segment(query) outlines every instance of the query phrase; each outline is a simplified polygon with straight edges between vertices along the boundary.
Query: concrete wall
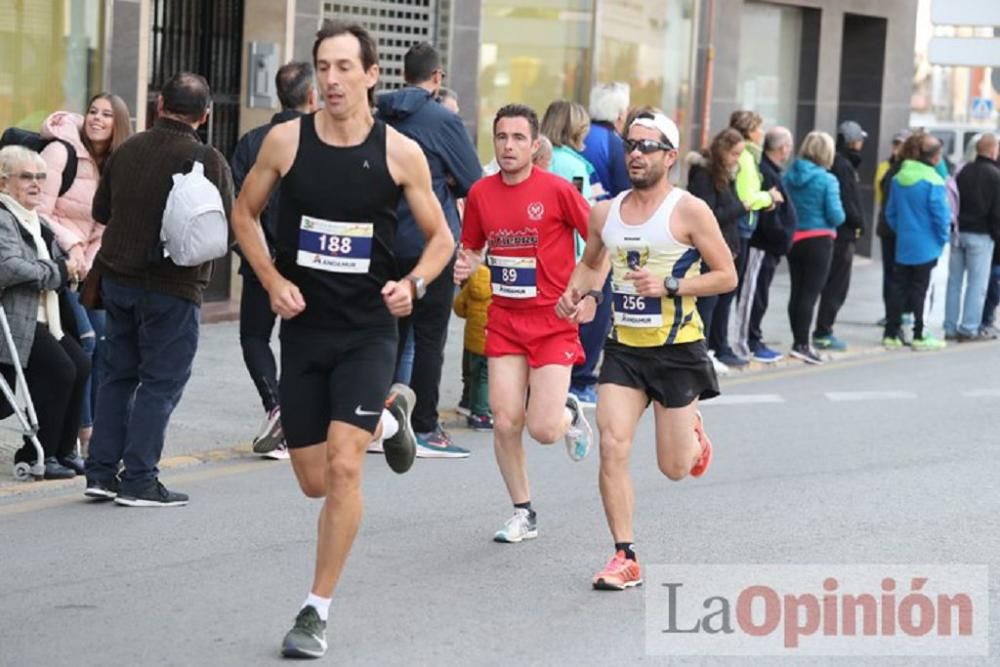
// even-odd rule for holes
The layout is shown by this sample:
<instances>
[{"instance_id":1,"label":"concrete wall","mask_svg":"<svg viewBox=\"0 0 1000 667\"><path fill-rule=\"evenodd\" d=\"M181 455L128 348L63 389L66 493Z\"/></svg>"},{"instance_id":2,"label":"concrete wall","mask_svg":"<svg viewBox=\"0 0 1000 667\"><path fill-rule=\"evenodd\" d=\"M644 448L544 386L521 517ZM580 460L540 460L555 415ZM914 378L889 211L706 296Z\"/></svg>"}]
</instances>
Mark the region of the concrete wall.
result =
<instances>
[{"instance_id":1,"label":"concrete wall","mask_svg":"<svg viewBox=\"0 0 1000 667\"><path fill-rule=\"evenodd\" d=\"M453 31L451 36L450 51L451 57L447 85L455 90L459 98L461 116L472 137L477 135L477 112L479 97L479 89L478 85L480 40L481 4L480 0L452 0L452 11Z\"/></svg>"},{"instance_id":2,"label":"concrete wall","mask_svg":"<svg viewBox=\"0 0 1000 667\"><path fill-rule=\"evenodd\" d=\"M803 24L803 54L812 48L816 54L814 71L808 66L800 78L800 95L807 91L806 97L799 100L799 111L815 112L814 128L835 134L842 102L840 98L842 49L845 14L885 18L887 26L880 109L876 113L879 127L867 129L874 140L866 147L864 163L861 172L866 198L870 198L871 183L865 182L878 160L889 153L893 132L908 126L916 23L917 0L768 0L771 3L819 10L819 28L810 30ZM713 83L710 104L709 137L727 125L730 112L739 107L739 62L741 39L759 39L762 48L767 48L767 36L741 35L741 18L744 4L755 0L715 0ZM704 64L708 48L708 0L700 0L702 24L698 32L699 45L694 100L692 136L696 141L699 134L704 85ZM867 255L869 250L867 239L862 245Z\"/></svg>"}]
</instances>

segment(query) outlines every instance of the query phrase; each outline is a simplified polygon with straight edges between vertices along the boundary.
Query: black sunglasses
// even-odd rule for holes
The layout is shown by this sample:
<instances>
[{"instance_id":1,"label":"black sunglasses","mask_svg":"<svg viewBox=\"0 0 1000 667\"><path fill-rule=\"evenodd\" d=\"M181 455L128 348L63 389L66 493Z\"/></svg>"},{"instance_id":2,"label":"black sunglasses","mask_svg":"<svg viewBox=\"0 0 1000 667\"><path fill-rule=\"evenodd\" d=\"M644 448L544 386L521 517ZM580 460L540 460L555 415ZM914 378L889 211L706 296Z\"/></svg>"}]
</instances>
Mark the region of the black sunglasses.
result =
<instances>
[{"instance_id":1,"label":"black sunglasses","mask_svg":"<svg viewBox=\"0 0 1000 667\"><path fill-rule=\"evenodd\" d=\"M637 149L643 154L650 154L659 151L667 151L675 149L670 143L661 142L649 139L638 139L640 140L624 139L624 146L626 154L630 153Z\"/></svg>"}]
</instances>

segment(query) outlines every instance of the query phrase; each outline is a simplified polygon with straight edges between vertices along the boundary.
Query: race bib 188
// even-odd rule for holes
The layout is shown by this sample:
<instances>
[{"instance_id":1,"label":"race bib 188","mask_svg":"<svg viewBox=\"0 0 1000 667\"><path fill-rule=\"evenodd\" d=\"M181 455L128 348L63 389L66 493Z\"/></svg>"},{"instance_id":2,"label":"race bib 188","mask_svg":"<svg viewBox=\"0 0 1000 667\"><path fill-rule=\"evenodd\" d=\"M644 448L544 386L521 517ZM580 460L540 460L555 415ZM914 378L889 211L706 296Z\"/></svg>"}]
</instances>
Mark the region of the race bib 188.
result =
<instances>
[{"instance_id":1,"label":"race bib 188","mask_svg":"<svg viewBox=\"0 0 1000 667\"><path fill-rule=\"evenodd\" d=\"M659 297L644 297L637 294L634 287L631 283L617 283L613 283L613 301L614 323L621 326L638 327L659 327L663 326L662 301Z\"/></svg>"},{"instance_id":2,"label":"race bib 188","mask_svg":"<svg viewBox=\"0 0 1000 667\"><path fill-rule=\"evenodd\" d=\"M362 222L337 222L302 216L297 257L297 264L304 267L335 273L365 273L369 272L373 243L373 224Z\"/></svg>"},{"instance_id":3,"label":"race bib 188","mask_svg":"<svg viewBox=\"0 0 1000 667\"><path fill-rule=\"evenodd\" d=\"M536 258L504 257L489 255L487 258L491 276L492 291L494 295L508 298L523 299L532 298L537 295L536 268Z\"/></svg>"}]
</instances>

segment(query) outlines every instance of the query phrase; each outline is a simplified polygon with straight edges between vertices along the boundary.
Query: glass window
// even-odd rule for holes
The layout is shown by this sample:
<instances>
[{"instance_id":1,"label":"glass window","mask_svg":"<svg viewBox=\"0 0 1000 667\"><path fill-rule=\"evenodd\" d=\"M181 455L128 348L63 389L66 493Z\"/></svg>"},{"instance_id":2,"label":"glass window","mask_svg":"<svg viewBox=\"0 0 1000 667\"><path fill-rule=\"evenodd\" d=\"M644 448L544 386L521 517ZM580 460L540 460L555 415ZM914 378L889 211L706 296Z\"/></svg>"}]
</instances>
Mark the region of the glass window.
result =
<instances>
[{"instance_id":1,"label":"glass window","mask_svg":"<svg viewBox=\"0 0 1000 667\"><path fill-rule=\"evenodd\" d=\"M802 9L757 2L745 2L741 22L739 80L742 84L739 91L741 108L756 110L764 119L766 126L781 125L795 129L798 98L799 67L801 52L803 15Z\"/></svg>"},{"instance_id":2,"label":"glass window","mask_svg":"<svg viewBox=\"0 0 1000 667\"><path fill-rule=\"evenodd\" d=\"M482 162L487 162L494 157L491 136L493 118L497 109L508 103L522 103L530 105L541 116L550 102L557 99L586 100L590 88L591 36L593 17L593 0L483 0L479 80L480 96L477 144Z\"/></svg>"},{"instance_id":3,"label":"glass window","mask_svg":"<svg viewBox=\"0 0 1000 667\"><path fill-rule=\"evenodd\" d=\"M0 0L0 128L15 126L37 131L45 118L55 110L69 110L82 113L89 97L101 91L101 77L103 33L103 2L99 0Z\"/></svg>"},{"instance_id":4,"label":"glass window","mask_svg":"<svg viewBox=\"0 0 1000 667\"><path fill-rule=\"evenodd\" d=\"M687 125L690 93L691 52L694 14L694 0L650 0L642 3L631 0L601 0L600 21L597 28L596 78L598 82L622 81L630 84L630 100L632 105L651 105L661 108L683 128Z\"/></svg>"}]
</instances>

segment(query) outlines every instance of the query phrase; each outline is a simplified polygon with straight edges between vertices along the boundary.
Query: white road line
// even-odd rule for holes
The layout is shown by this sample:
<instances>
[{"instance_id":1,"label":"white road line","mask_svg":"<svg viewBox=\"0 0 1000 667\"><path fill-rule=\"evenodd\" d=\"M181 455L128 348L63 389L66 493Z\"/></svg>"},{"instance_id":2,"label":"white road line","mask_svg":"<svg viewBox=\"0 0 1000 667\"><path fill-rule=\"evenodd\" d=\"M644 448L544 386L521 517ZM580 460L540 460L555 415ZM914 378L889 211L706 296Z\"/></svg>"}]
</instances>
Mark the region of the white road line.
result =
<instances>
[{"instance_id":1,"label":"white road line","mask_svg":"<svg viewBox=\"0 0 1000 667\"><path fill-rule=\"evenodd\" d=\"M831 401L839 402L858 401L885 400L905 400L917 398L917 394L913 392L903 391L857 391L853 392L828 392L824 395Z\"/></svg>"},{"instance_id":2,"label":"white road line","mask_svg":"<svg viewBox=\"0 0 1000 667\"><path fill-rule=\"evenodd\" d=\"M978 390L962 391L961 396L969 398L1000 398L1000 389L982 389Z\"/></svg>"},{"instance_id":3,"label":"white road line","mask_svg":"<svg viewBox=\"0 0 1000 667\"><path fill-rule=\"evenodd\" d=\"M752 404L779 403L784 403L785 399L781 396L776 394L724 394L699 404L699 406L729 405Z\"/></svg>"}]
</instances>

